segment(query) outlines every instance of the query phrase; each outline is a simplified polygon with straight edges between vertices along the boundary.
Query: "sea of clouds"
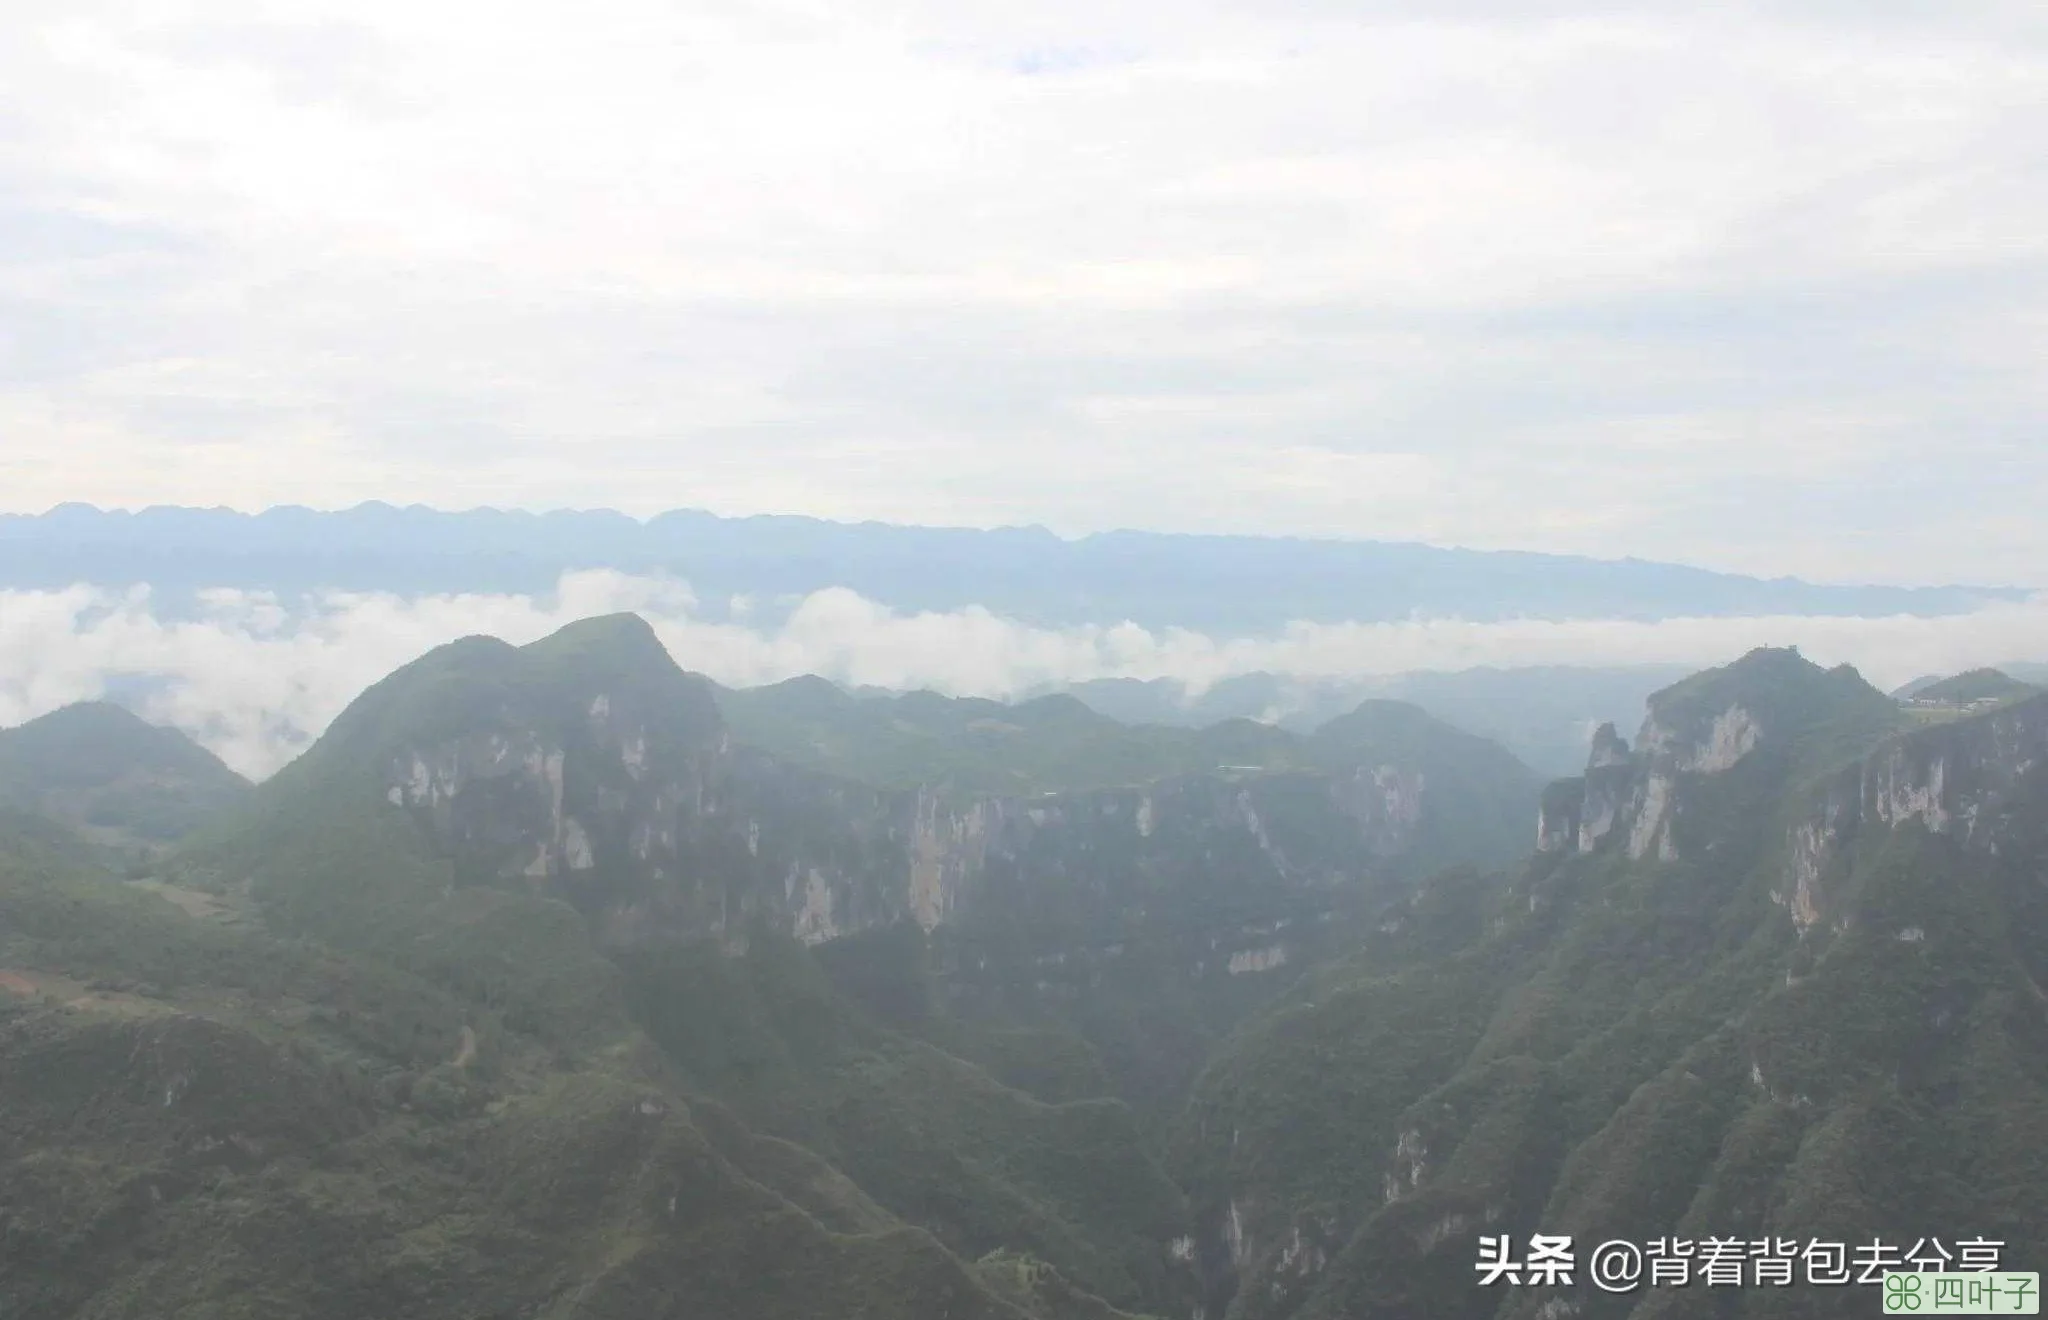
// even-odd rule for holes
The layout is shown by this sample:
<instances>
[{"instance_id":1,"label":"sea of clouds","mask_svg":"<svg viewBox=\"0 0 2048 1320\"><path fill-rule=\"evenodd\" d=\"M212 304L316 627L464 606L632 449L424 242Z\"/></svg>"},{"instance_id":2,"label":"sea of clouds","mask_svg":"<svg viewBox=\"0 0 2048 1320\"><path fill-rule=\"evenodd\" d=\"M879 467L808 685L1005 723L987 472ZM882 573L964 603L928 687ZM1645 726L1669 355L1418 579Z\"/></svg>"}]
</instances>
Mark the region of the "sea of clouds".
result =
<instances>
[{"instance_id":1,"label":"sea of clouds","mask_svg":"<svg viewBox=\"0 0 2048 1320\"><path fill-rule=\"evenodd\" d=\"M1046 686L1113 677L1179 680L1193 693L1232 675L1263 671L1310 679L1366 678L1415 671L1529 665L1718 664L1760 645L1794 645L1824 665L1849 661L1884 688L1926 674L2048 655L2048 597L1944 618L1770 617L1474 622L1440 618L1387 623L1296 624L1268 637L1224 637L1135 626L1042 628L978 609L902 614L840 588L816 591L773 626L706 619L686 582L601 571L565 575L551 594L398 595L336 592L289 603L261 591L207 592L198 611L160 611L147 589L0 590L0 725L14 724L76 701L126 692L146 717L189 731L244 774L261 778L290 759L370 683L441 643L479 633L525 644L581 617L628 610L647 618L679 664L729 686L755 685L809 673L849 684L1004 698Z\"/></svg>"}]
</instances>

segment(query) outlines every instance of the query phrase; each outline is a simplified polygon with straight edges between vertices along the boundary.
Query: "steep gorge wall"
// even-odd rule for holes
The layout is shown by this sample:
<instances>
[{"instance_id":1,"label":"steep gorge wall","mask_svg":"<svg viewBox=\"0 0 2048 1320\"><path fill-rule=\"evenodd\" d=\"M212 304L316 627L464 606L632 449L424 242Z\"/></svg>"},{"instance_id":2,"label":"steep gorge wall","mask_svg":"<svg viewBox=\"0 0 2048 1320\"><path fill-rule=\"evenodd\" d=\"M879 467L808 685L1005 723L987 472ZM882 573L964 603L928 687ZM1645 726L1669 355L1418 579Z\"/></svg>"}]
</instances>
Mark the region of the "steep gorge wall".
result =
<instances>
[{"instance_id":1,"label":"steep gorge wall","mask_svg":"<svg viewBox=\"0 0 2048 1320\"><path fill-rule=\"evenodd\" d=\"M1964 847L1997 854L2039 838L2048 820L2048 693L1976 716L1925 728L1889 741L1868 757L1834 775L1812 794L1810 803L1790 828L1784 881L1774 895L1802 931L1829 919L1834 896L1830 882L1862 835L1897 827L1918 827L1955 840Z\"/></svg>"},{"instance_id":2,"label":"steep gorge wall","mask_svg":"<svg viewBox=\"0 0 2048 1320\"><path fill-rule=\"evenodd\" d=\"M988 917L1034 924L1115 928L1126 920L1207 895L1239 899L1365 886L1399 877L1432 802L1421 772L1396 765L1359 765L1334 774L1198 775L1146 786L1019 798L878 789L791 765L731 741L724 729L669 729L643 696L608 690L583 699L574 719L511 718L490 729L401 749L383 766L383 797L423 823L466 882L521 886L568 900L586 913L607 945L704 938L737 940L756 916L812 944L910 919L927 929ZM1268 941L1238 968L1278 965L1286 956Z\"/></svg>"},{"instance_id":3,"label":"steep gorge wall","mask_svg":"<svg viewBox=\"0 0 2048 1320\"><path fill-rule=\"evenodd\" d=\"M2048 800L2048 694L1969 717L1893 735L1859 758L1803 787L1797 786L1782 848L1784 878L1773 894L1802 932L1827 918L1829 882L1861 835L1911 825L1994 854L2026 832L2040 830L2041 808ZM1585 775L1548 786L1539 809L1535 845L1538 855L1585 854L1615 846L1634 859L1676 860L1682 853L1683 821L1709 780L1732 772L1761 747L1780 744L1800 731L1775 728L1738 702L1686 723L1672 721L1654 705L1632 752L1609 725L1597 733Z\"/></svg>"}]
</instances>

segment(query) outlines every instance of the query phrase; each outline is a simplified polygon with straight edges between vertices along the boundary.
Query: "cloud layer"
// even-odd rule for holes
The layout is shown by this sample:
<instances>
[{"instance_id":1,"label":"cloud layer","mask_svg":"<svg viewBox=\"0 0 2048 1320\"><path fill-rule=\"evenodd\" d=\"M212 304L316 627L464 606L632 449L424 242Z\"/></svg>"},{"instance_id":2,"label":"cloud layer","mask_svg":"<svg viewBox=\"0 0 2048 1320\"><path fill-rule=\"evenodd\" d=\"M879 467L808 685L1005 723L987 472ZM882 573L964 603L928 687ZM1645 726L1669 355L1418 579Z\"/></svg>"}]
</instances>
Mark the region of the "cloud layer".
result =
<instances>
[{"instance_id":1,"label":"cloud layer","mask_svg":"<svg viewBox=\"0 0 2048 1320\"><path fill-rule=\"evenodd\" d=\"M1852 662L1883 687L1925 674L2048 654L2048 599L1949 618L1742 618L1617 621L1299 625L1269 638L1226 638L1134 627L1040 630L978 610L910 615L895 613L839 588L816 592L774 630L703 621L685 584L599 572L566 576L551 596L459 595L408 599L376 594L334 594L288 615L274 599L256 593L213 592L200 618L168 623L155 617L146 592L0 592L0 726L139 682L143 713L192 732L238 769L259 777L282 765L367 685L436 645L478 632L527 643L574 619L621 610L638 611L651 622L679 664L730 685L751 685L814 672L847 683L1005 697L1038 687L1106 677L1175 678L1198 690L1231 675L1263 671L1313 678L1348 678L1488 665L1677 663L1702 666L1724 662L1755 646L1795 644L1821 663Z\"/></svg>"},{"instance_id":2,"label":"cloud layer","mask_svg":"<svg viewBox=\"0 0 2048 1320\"><path fill-rule=\"evenodd\" d=\"M924 0L615 0L579 7L386 0L17 0L0 52L0 501L343 506L364 500L802 512L844 518L1355 535L1656 558L1829 580L2041 582L2048 315L2048 39L2039 5L1981 0L1617 6L1570 0L935 5Z\"/></svg>"}]
</instances>

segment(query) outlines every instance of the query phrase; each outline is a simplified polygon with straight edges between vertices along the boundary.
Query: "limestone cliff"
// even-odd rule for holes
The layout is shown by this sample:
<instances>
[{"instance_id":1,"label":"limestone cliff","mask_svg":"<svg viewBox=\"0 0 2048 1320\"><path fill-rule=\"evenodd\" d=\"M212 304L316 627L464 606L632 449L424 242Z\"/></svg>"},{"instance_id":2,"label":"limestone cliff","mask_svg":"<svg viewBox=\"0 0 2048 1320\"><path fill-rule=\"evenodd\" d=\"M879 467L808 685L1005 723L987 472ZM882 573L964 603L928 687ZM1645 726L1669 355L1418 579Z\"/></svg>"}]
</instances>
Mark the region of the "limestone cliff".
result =
<instances>
[{"instance_id":1,"label":"limestone cliff","mask_svg":"<svg viewBox=\"0 0 2048 1320\"><path fill-rule=\"evenodd\" d=\"M1781 776L1830 729L1879 734L1896 725L1897 713L1889 701L1847 667L1827 671L1802 659L1794 649L1758 649L1731 665L1699 674L1653 695L1632 749L1610 723L1596 731L1584 775L1550 786L1540 807L1535 846L1538 854L1585 854L1614 847L1633 859L1678 860L1690 841L1704 845L1713 828L1689 820L1703 801L1720 797L1712 785L1762 761L1758 772Z\"/></svg>"},{"instance_id":2,"label":"limestone cliff","mask_svg":"<svg viewBox=\"0 0 2048 1320\"><path fill-rule=\"evenodd\" d=\"M1791 651L1761 651L1656 693L1632 745L1610 727L1595 735L1586 774L1550 785L1537 808L1537 856L1507 887L1444 892L1446 876L1416 891L1438 916L1385 921L1231 1034L1202 1069L1179 1127L1179 1171L1197 1210L1194 1248L1210 1315L1242 1320L1439 1317L1494 1320L1671 1315L1677 1291L1609 1296L1583 1277L1559 1288L1473 1289L1474 1238L1560 1232L1584 1241L1714 1232L1741 1239L1867 1240L1934 1217L2002 1242L2039 1238L2037 1149L2048 1097L2042 1054L2048 859L2048 693L1922 728L1850 670L1815 667ZM1785 1290L1728 1291L1725 1315L1786 1316ZM1902 1173L1867 1182L1844 1172L1882 1166Z\"/></svg>"},{"instance_id":3,"label":"limestone cliff","mask_svg":"<svg viewBox=\"0 0 2048 1320\"><path fill-rule=\"evenodd\" d=\"M1586 774L1548 786L1539 809L1536 845L1538 855L1583 854L1615 846L1632 858L1676 859L1682 852L1688 809L1715 779L1730 775L1753 756L1774 752L1772 772L1781 781L1799 767L1814 772L1811 780L1786 784L1793 804L1783 835L1783 879L1773 893L1802 931L1826 919L1831 874L1842 869L1860 834L1908 824L1994 854L2031 828L2048 764L2048 693L2014 701L1962 719L1906 731L1832 672L1788 667L1794 652L1761 652L1721 671L1713 686L1693 681L1655 696L1633 752L1608 725L1596 734ZM1748 703L1734 689L1743 670L1758 680L1768 671L1807 687L1802 708L1759 686Z\"/></svg>"},{"instance_id":4,"label":"limestone cliff","mask_svg":"<svg viewBox=\"0 0 2048 1320\"><path fill-rule=\"evenodd\" d=\"M457 884L522 888L574 904L608 947L703 938L737 941L756 917L814 943L911 919L927 930L985 919L1043 932L1051 943L1101 937L1143 918L1215 909L1231 930L1215 941L1216 966L1243 971L1283 965L1289 951L1275 921L1312 919L1338 902L1413 881L1420 869L1460 861L1494 862L1458 823L1459 763L1430 751L1429 738L1454 735L1410 707L1363 711L1314 747L1315 768L1252 773L1226 768L1125 787L1021 796L878 787L798 765L733 742L703 681L678 669L642 620L620 616L582 622L526 649L478 638L440 649L370 690L338 722L297 778L374 773L378 810L403 813L453 865Z\"/></svg>"},{"instance_id":5,"label":"limestone cliff","mask_svg":"<svg viewBox=\"0 0 2048 1320\"><path fill-rule=\"evenodd\" d=\"M1954 839L1965 848L1995 855L2039 840L2043 827L2042 806L2048 803L2048 693L1965 719L1919 729L1886 742L1869 755L1829 777L1809 795L1808 804L1788 829L1783 884L1773 893L1803 932L1831 918L1837 906L1835 884L1862 835L1908 825Z\"/></svg>"}]
</instances>

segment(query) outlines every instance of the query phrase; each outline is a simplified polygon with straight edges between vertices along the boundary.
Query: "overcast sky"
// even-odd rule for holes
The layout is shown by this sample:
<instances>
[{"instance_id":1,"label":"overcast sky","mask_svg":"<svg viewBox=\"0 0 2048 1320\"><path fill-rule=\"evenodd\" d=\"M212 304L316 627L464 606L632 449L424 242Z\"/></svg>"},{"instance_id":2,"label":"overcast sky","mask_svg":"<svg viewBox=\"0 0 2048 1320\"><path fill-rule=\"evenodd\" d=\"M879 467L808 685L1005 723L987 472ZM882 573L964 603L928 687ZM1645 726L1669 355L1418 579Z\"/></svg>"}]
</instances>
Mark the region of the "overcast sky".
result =
<instances>
[{"instance_id":1,"label":"overcast sky","mask_svg":"<svg viewBox=\"0 0 2048 1320\"><path fill-rule=\"evenodd\" d=\"M798 512L845 519L1326 534L1658 558L1824 579L2047 583L2048 6L1943 0L1785 0L1759 5L1387 0L1034 0L1030 3L425 0L151 3L9 0L0 38L0 506L401 502Z\"/></svg>"}]
</instances>

